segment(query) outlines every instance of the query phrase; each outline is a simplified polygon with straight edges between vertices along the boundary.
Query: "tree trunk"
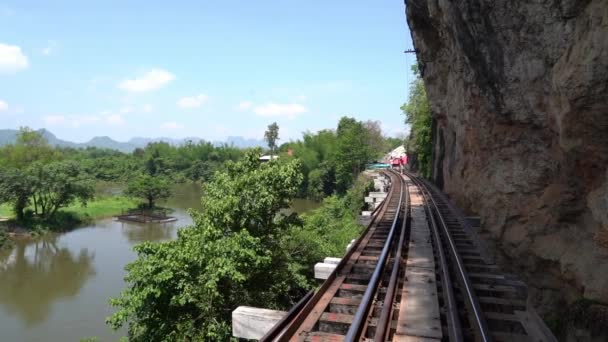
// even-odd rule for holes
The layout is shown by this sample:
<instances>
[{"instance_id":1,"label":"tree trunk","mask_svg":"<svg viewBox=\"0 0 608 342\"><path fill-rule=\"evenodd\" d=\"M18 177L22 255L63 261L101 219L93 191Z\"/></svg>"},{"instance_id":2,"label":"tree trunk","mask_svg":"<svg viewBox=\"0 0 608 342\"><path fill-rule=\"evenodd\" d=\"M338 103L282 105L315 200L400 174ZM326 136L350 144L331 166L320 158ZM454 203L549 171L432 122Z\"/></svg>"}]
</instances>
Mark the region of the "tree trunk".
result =
<instances>
[{"instance_id":1,"label":"tree trunk","mask_svg":"<svg viewBox=\"0 0 608 342\"><path fill-rule=\"evenodd\" d=\"M149 209L152 209L154 204L153 200L154 202L154 199L150 197L148 199Z\"/></svg>"},{"instance_id":2,"label":"tree trunk","mask_svg":"<svg viewBox=\"0 0 608 342\"><path fill-rule=\"evenodd\" d=\"M14 210L17 217L17 221L23 221L24 217L25 200L19 199L15 204Z\"/></svg>"}]
</instances>

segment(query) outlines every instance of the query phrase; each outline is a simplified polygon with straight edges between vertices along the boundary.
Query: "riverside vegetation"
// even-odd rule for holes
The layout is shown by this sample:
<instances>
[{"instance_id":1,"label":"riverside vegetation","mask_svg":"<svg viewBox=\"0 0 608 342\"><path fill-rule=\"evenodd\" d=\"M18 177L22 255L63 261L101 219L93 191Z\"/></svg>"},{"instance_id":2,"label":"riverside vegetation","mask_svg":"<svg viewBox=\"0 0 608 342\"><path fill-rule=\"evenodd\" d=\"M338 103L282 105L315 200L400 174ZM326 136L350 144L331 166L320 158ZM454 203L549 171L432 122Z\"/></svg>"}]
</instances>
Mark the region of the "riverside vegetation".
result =
<instances>
[{"instance_id":1,"label":"riverside vegetation","mask_svg":"<svg viewBox=\"0 0 608 342\"><path fill-rule=\"evenodd\" d=\"M60 229L90 217L106 216L141 202L149 207L168 195L168 185L177 181L197 181L203 186L202 211L191 213L195 224L179 231L177 239L159 243L142 243L135 248L139 258L127 266L126 290L111 302L118 310L106 321L114 328L128 326L128 339L136 341L165 340L226 340L230 338L230 313L238 305L250 305L281 309L288 308L313 286L313 264L329 255L338 257L343 254L345 245L362 231L356 220L366 194L372 183L360 174L366 163L379 157L389 149L400 144L402 140L384 138L377 123L360 121L345 117L340 120L337 129L304 134L304 140L275 145L279 139L278 126L272 126L270 146L281 158L267 163L260 162L261 150L241 150L226 146L215 147L205 143L174 146L162 143L154 143L132 153L95 149L64 149L51 147L35 132L23 128L17 143L0 149L1 214L26 229L35 229L35 223L47 229ZM308 197L323 201L321 208L301 216L285 211L295 197ZM125 184L123 194L102 194L93 190L115 183ZM43 174L49 176L52 171L54 177L36 178ZM69 181L75 182L78 186L66 185Z\"/></svg>"},{"instance_id":2,"label":"riverside vegetation","mask_svg":"<svg viewBox=\"0 0 608 342\"><path fill-rule=\"evenodd\" d=\"M245 152L232 146L217 146L204 142L195 144L190 142L182 146L172 146L163 142L152 143L143 149L137 149L132 153L124 153L112 150L94 148L78 149L52 147L38 132L22 127L15 143L0 148L0 215L5 222L0 223L0 248L6 241L6 230L30 233L51 230L66 230L92 219L114 215L127 208L137 206L139 200L150 206L170 195L169 186L171 182L182 182L186 181L203 182L227 160L238 160ZM126 184L124 195L96 194L95 184Z\"/></svg>"},{"instance_id":3,"label":"riverside vegetation","mask_svg":"<svg viewBox=\"0 0 608 342\"><path fill-rule=\"evenodd\" d=\"M180 230L176 240L158 243L144 243L137 246L138 259L127 266L127 289L117 298L110 301L119 310L107 319L112 328L128 327L128 339L132 341L225 341L230 339L230 314L239 304L278 309L286 309L313 287L312 265L327 255L341 256L348 241L359 234L362 227L355 222L362 205L364 196L373 184L362 176L357 178L355 185L342 196L333 195L325 199L321 208L301 217L294 213L287 215L283 211L297 194L303 179L300 160L295 158L263 163L259 162L259 151L250 151L239 163L228 162L222 170L217 172L211 181L203 185L202 211L192 213L194 225Z\"/></svg>"},{"instance_id":4,"label":"riverside vegetation","mask_svg":"<svg viewBox=\"0 0 608 342\"><path fill-rule=\"evenodd\" d=\"M202 211L191 211L194 224L179 231L177 239L159 243L144 243L134 247L139 257L127 267L127 289L110 303L118 309L106 322L116 330L126 325L130 341L229 341L231 312L239 305L246 305L286 310L314 286L313 265L327 255L341 257L348 241L360 234L362 227L357 224L357 217L364 204L363 197L373 187L373 183L360 174L366 163L376 158L389 148L400 144L400 139L383 139L377 123L365 123L346 117L341 119L336 131L323 130L315 134L305 133L304 140L283 144L279 148L280 159L264 163L259 161L261 150L248 151L244 158L236 162L228 162L203 186ZM302 195L324 199L321 207L304 215L284 214L292 199ZM272 124L267 135L271 151L279 138L277 126Z\"/></svg>"}]
</instances>

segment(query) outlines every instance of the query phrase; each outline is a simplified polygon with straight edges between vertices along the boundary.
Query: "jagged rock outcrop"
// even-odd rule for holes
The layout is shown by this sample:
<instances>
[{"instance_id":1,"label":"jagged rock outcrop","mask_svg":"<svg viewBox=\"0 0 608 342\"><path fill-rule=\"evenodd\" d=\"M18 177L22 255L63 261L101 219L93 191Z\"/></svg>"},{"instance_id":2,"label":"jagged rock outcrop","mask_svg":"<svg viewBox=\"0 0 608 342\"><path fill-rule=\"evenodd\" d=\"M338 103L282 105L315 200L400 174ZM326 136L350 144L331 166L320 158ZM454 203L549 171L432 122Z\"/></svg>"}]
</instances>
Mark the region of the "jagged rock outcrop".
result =
<instances>
[{"instance_id":1,"label":"jagged rock outcrop","mask_svg":"<svg viewBox=\"0 0 608 342\"><path fill-rule=\"evenodd\" d=\"M536 300L552 302L564 296L569 300L582 296L608 303L608 0L554 0L522 1L490 0L408 0L406 4L407 18L435 119L434 166L436 181L463 208L480 216L484 229L510 259L524 271L530 283L539 289Z\"/></svg>"}]
</instances>

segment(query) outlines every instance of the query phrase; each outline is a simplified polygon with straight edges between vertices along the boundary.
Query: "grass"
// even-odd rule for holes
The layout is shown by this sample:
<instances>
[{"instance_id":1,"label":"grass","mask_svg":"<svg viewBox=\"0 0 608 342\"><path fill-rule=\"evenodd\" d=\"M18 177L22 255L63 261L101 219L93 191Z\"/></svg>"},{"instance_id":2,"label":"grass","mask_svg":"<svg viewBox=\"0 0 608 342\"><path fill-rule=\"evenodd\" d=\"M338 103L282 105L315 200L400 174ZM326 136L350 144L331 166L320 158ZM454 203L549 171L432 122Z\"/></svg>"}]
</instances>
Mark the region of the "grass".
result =
<instances>
[{"instance_id":1,"label":"grass","mask_svg":"<svg viewBox=\"0 0 608 342\"><path fill-rule=\"evenodd\" d=\"M12 209L10 205L5 203L6 204L0 204L0 218L4 217L5 218L10 218L14 216Z\"/></svg>"},{"instance_id":2,"label":"grass","mask_svg":"<svg viewBox=\"0 0 608 342\"><path fill-rule=\"evenodd\" d=\"M119 214L124 210L135 207L137 206L139 202L130 198L122 196L105 196L103 197L98 197L88 203L86 207L84 207L77 203L71 205L62 209L63 212L70 213L83 221L108 217Z\"/></svg>"},{"instance_id":3,"label":"grass","mask_svg":"<svg viewBox=\"0 0 608 342\"><path fill-rule=\"evenodd\" d=\"M64 231L73 229L82 224L97 219L113 216L119 214L124 210L136 207L139 201L123 196L98 196L94 200L90 201L84 206L77 202L59 210L51 220L44 220L40 217L30 217L21 222L14 222L14 214L10 205L0 205L0 216L11 219L5 223L6 226L21 227L35 234L41 234L47 231Z\"/></svg>"}]
</instances>

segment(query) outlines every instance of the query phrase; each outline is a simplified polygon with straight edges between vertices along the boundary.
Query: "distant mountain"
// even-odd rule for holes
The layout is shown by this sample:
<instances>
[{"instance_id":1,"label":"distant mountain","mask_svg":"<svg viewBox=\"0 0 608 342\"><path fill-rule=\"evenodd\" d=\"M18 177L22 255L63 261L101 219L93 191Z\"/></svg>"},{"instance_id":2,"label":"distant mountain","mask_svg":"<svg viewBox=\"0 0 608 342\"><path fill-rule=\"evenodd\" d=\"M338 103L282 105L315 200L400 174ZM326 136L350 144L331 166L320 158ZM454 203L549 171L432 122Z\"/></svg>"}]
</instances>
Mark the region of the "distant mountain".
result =
<instances>
[{"instance_id":1,"label":"distant mountain","mask_svg":"<svg viewBox=\"0 0 608 342\"><path fill-rule=\"evenodd\" d=\"M262 147L266 145L264 141L255 139L246 138L239 136L228 136L225 142L219 141L214 141L213 144L217 146L226 143L229 145L233 145L240 148Z\"/></svg>"},{"instance_id":2,"label":"distant mountain","mask_svg":"<svg viewBox=\"0 0 608 342\"><path fill-rule=\"evenodd\" d=\"M58 138L52 133L45 129L37 130L51 145L61 147L81 148L92 147L112 149L128 153L139 147L142 148L148 144L154 142L165 142L174 145L179 145L183 144L187 141L191 141L197 143L204 140L197 137L190 137L182 139L176 139L164 137L156 138L135 137L126 142L118 142L106 136L99 137L95 137L88 141L83 143L77 143L64 140ZM217 146L224 144L233 145L239 148L248 148L266 145L263 140L250 139L238 136L230 136L224 141L214 141L213 144ZM14 143L16 141L18 130L6 129L0 129L0 146Z\"/></svg>"}]
</instances>

